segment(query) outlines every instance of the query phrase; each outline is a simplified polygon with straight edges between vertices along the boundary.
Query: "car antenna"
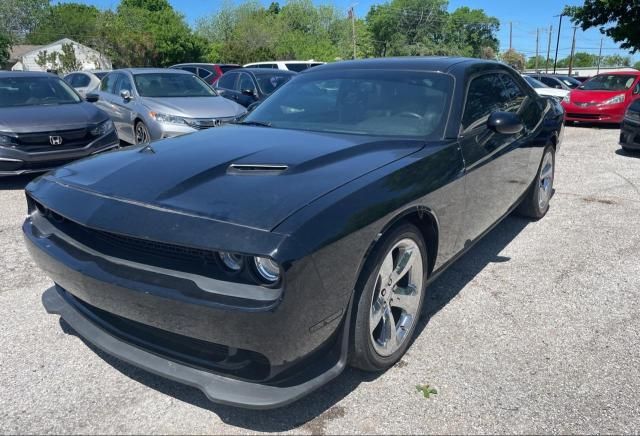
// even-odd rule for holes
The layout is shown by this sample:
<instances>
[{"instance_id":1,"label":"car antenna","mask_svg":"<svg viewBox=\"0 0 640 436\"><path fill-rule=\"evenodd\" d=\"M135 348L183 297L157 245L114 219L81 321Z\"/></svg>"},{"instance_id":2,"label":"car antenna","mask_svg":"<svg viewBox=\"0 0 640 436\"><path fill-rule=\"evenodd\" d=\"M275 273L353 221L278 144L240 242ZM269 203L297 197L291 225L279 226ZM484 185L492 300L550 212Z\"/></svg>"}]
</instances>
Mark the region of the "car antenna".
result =
<instances>
[{"instance_id":1,"label":"car antenna","mask_svg":"<svg viewBox=\"0 0 640 436\"><path fill-rule=\"evenodd\" d=\"M154 149L151 146L151 144L148 144L143 147L143 148L139 150L139 153L150 153L154 154L156 153Z\"/></svg>"}]
</instances>

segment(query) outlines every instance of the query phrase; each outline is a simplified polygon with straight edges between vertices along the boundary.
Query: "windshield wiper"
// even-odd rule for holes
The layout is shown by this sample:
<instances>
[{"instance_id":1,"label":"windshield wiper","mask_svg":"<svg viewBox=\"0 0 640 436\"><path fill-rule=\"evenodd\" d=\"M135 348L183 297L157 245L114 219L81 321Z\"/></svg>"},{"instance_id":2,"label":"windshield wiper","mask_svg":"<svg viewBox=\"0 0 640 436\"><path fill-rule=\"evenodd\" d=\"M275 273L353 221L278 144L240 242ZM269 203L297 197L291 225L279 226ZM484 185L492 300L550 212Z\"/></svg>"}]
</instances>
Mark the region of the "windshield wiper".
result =
<instances>
[{"instance_id":1,"label":"windshield wiper","mask_svg":"<svg viewBox=\"0 0 640 436\"><path fill-rule=\"evenodd\" d=\"M261 121L239 121L234 123L235 124L244 125L248 125L266 127L272 127L272 126L271 122Z\"/></svg>"}]
</instances>

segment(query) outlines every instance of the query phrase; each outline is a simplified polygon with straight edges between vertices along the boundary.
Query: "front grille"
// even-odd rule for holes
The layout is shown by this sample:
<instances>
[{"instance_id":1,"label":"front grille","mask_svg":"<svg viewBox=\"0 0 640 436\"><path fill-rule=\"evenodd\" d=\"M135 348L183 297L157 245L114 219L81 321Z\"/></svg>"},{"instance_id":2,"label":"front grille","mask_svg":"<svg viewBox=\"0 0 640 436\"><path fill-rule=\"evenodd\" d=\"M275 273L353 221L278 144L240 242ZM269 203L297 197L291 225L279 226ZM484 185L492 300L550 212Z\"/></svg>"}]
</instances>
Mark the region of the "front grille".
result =
<instances>
[{"instance_id":1,"label":"front grille","mask_svg":"<svg viewBox=\"0 0 640 436\"><path fill-rule=\"evenodd\" d=\"M233 121L235 119L232 117L226 117L224 118L207 118L191 119L187 120L187 124L191 127L195 129L200 130L221 126L226 123Z\"/></svg>"},{"instance_id":2,"label":"front grille","mask_svg":"<svg viewBox=\"0 0 640 436\"><path fill-rule=\"evenodd\" d=\"M243 262L243 266L240 271L232 271L226 268L220 258L218 251L173 244L109 232L85 226L68 219L47 208L33 199L34 207L54 226L76 241L104 255L129 261L176 271L185 272L224 281L254 285L260 284L247 258Z\"/></svg>"},{"instance_id":3,"label":"front grille","mask_svg":"<svg viewBox=\"0 0 640 436\"><path fill-rule=\"evenodd\" d=\"M567 113L567 116L571 118L576 118L588 120L596 120L600 119L600 115L596 114L589 114L571 113Z\"/></svg>"},{"instance_id":4,"label":"front grille","mask_svg":"<svg viewBox=\"0 0 640 436\"><path fill-rule=\"evenodd\" d=\"M22 133L17 135L17 143L16 148L26 152L36 152L59 151L83 147L97 138L90 133L90 128L83 128L81 129L30 133ZM51 138L54 138L53 145ZM56 142L61 140L61 144Z\"/></svg>"},{"instance_id":5,"label":"front grille","mask_svg":"<svg viewBox=\"0 0 640 436\"><path fill-rule=\"evenodd\" d=\"M231 347L174 333L131 320L100 309L83 301L66 291L62 291L65 299L95 323L108 332L126 342L175 361L249 380L258 381L263 380L269 376L270 366L268 359L260 353Z\"/></svg>"}]
</instances>

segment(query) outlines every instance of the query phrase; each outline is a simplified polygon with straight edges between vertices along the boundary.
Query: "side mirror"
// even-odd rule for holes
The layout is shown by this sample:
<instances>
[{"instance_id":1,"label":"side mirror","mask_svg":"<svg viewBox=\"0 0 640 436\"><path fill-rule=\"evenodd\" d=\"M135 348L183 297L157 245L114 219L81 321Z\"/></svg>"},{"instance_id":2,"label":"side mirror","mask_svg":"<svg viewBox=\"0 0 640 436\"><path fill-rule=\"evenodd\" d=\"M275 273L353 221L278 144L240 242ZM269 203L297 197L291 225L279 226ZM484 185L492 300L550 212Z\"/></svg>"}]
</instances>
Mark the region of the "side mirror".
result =
<instances>
[{"instance_id":1,"label":"side mirror","mask_svg":"<svg viewBox=\"0 0 640 436\"><path fill-rule=\"evenodd\" d=\"M640 94L640 83L638 83L635 87L633 91L633 95L637 95Z\"/></svg>"},{"instance_id":2,"label":"side mirror","mask_svg":"<svg viewBox=\"0 0 640 436\"><path fill-rule=\"evenodd\" d=\"M121 90L120 93L121 98L126 101L128 101L132 99L132 98L131 94L129 90Z\"/></svg>"},{"instance_id":3,"label":"side mirror","mask_svg":"<svg viewBox=\"0 0 640 436\"><path fill-rule=\"evenodd\" d=\"M85 99L87 102L94 103L98 101L99 99L99 95L91 93L92 94L86 94Z\"/></svg>"},{"instance_id":4,"label":"side mirror","mask_svg":"<svg viewBox=\"0 0 640 436\"><path fill-rule=\"evenodd\" d=\"M255 91L251 89L244 89L246 90L242 90L242 94L246 96L248 96L255 97L256 95Z\"/></svg>"},{"instance_id":5,"label":"side mirror","mask_svg":"<svg viewBox=\"0 0 640 436\"><path fill-rule=\"evenodd\" d=\"M489 117L487 123L488 128L501 134L511 135L519 133L523 130L523 126L521 118L517 114L509 112L501 112L493 112Z\"/></svg>"}]
</instances>

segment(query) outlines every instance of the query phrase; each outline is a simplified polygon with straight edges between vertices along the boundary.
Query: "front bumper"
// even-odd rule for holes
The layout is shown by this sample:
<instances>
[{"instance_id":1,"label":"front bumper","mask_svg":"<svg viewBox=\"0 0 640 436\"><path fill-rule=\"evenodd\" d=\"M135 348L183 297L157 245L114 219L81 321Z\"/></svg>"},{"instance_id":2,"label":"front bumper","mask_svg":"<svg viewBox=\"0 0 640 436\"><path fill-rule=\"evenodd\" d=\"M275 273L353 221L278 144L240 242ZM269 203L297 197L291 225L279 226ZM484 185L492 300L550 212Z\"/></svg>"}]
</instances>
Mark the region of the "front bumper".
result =
<instances>
[{"instance_id":1,"label":"front bumper","mask_svg":"<svg viewBox=\"0 0 640 436\"><path fill-rule=\"evenodd\" d=\"M565 110L565 121L569 121L595 123L621 123L624 117L625 107L625 104L604 105L597 105L584 107L571 103L562 103Z\"/></svg>"},{"instance_id":2,"label":"front bumper","mask_svg":"<svg viewBox=\"0 0 640 436\"><path fill-rule=\"evenodd\" d=\"M66 164L75 160L95 154L113 149L119 147L119 140L116 131L115 130L103 136L96 139L85 146L71 149L46 151L42 152L29 153L16 148L0 147L0 176L9 176L33 173L45 172Z\"/></svg>"},{"instance_id":3,"label":"front bumper","mask_svg":"<svg viewBox=\"0 0 640 436\"><path fill-rule=\"evenodd\" d=\"M223 376L201 369L170 360L132 345L110 334L87 319L65 296L65 291L58 286L47 289L41 298L48 313L60 315L79 335L100 349L126 362L158 375L199 389L212 401L238 407L257 409L268 409L284 406L308 394L339 375L343 370L346 364L348 338L347 329L344 329L340 343L341 352L338 361L326 371L299 384L283 387L252 383ZM349 325L348 316L344 325Z\"/></svg>"},{"instance_id":4,"label":"front bumper","mask_svg":"<svg viewBox=\"0 0 640 436\"><path fill-rule=\"evenodd\" d=\"M625 119L621 126L620 138L619 143L626 149L640 151L640 121L636 122Z\"/></svg>"},{"instance_id":5,"label":"front bumper","mask_svg":"<svg viewBox=\"0 0 640 436\"><path fill-rule=\"evenodd\" d=\"M53 222L35 209L23 224L26 246L38 266L54 281L59 298L48 292L44 302L50 312L59 313L84 337L106 351L148 370L199 388L213 401L245 407L260 408L278 407L297 399L338 375L346 364L346 344L350 295L331 296L325 293L315 275L317 271L309 258L294 262L288 271L286 292L271 302L234 298L216 287L227 282L215 284L206 292L188 277L156 269L150 270L93 252L55 233ZM138 221L147 228L149 222L161 223L170 219L176 228L197 229L206 224L196 235L240 235L250 229L231 229L230 225L181 216L169 217L161 211L113 202L106 208L105 199L79 191L65 190L58 185L42 180L34 185L36 193L70 207L65 211L75 215L80 212L94 216L94 228L103 228L114 219L104 214L107 209L118 216L126 216L129 229L135 229ZM238 238L257 242L258 234Z\"/></svg>"}]
</instances>

